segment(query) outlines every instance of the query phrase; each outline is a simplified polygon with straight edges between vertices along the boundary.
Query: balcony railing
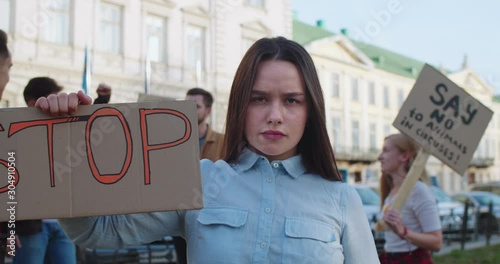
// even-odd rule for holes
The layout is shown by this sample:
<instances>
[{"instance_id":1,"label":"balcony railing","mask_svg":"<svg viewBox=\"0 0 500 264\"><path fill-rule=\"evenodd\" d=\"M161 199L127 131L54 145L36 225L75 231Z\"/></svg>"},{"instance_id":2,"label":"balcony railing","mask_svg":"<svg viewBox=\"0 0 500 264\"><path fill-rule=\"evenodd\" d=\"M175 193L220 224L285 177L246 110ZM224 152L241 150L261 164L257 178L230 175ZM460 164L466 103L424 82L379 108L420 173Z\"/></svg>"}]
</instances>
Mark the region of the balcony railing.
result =
<instances>
[{"instance_id":1,"label":"balcony railing","mask_svg":"<svg viewBox=\"0 0 500 264\"><path fill-rule=\"evenodd\" d=\"M335 157L337 161L346 161L350 163L371 163L377 161L378 156L381 150L377 149L372 149L355 147L341 146L333 146Z\"/></svg>"},{"instance_id":2,"label":"balcony railing","mask_svg":"<svg viewBox=\"0 0 500 264\"><path fill-rule=\"evenodd\" d=\"M469 164L469 167L486 168L491 166L494 165L494 157L473 157L473 158Z\"/></svg>"}]
</instances>

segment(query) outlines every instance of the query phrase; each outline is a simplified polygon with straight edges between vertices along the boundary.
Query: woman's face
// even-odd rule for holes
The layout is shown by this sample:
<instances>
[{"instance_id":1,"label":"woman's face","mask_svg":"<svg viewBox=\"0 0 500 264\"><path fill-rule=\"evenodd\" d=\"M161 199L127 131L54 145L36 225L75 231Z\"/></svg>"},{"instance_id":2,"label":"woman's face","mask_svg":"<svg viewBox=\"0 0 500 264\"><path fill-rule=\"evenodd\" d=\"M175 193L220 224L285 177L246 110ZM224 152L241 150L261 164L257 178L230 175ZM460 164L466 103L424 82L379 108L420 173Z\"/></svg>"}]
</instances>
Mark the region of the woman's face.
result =
<instances>
[{"instance_id":1,"label":"woman's face","mask_svg":"<svg viewBox=\"0 0 500 264\"><path fill-rule=\"evenodd\" d=\"M392 139L389 138L384 141L383 149L378 158L381 164L381 170L383 174L393 175L401 170L405 169L405 165L407 161L403 152L400 151L395 144Z\"/></svg>"},{"instance_id":2,"label":"woman's face","mask_svg":"<svg viewBox=\"0 0 500 264\"><path fill-rule=\"evenodd\" d=\"M248 142L249 148L262 155L266 156L270 161L275 160L284 160L297 154L297 145L303 135L307 120L308 107L306 95L298 69L291 62L270 60L260 63L250 98L246 115L245 126L245 136Z\"/></svg>"},{"instance_id":3,"label":"woman's face","mask_svg":"<svg viewBox=\"0 0 500 264\"><path fill-rule=\"evenodd\" d=\"M4 59L0 58L0 100L2 97L2 95L6 85L10 79L10 75L9 74L12 63L11 56L8 56L8 57Z\"/></svg>"}]
</instances>

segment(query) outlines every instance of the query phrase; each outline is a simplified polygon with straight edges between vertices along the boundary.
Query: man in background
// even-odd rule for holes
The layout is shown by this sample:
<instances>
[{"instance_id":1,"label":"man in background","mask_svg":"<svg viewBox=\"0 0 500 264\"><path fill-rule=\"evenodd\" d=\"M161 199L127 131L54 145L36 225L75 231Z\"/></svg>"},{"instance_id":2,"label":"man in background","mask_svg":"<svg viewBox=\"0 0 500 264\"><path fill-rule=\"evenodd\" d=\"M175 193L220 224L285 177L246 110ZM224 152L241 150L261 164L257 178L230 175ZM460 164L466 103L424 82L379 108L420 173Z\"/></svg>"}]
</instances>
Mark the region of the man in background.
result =
<instances>
[{"instance_id":1,"label":"man in background","mask_svg":"<svg viewBox=\"0 0 500 264\"><path fill-rule=\"evenodd\" d=\"M223 134L213 131L207 122L207 119L211 112L213 101L213 97L211 93L201 88L193 88L187 91L185 100L195 100L197 107L198 129L200 153L200 159L208 159L215 161L221 158L221 151L224 138ZM186 249L186 241L181 237L173 237L173 241L176 249L177 261L180 264L187 264Z\"/></svg>"},{"instance_id":2,"label":"man in background","mask_svg":"<svg viewBox=\"0 0 500 264\"><path fill-rule=\"evenodd\" d=\"M220 133L218 133L212 130L207 122L207 118L208 118L210 114L212 109L212 105L214 100L210 92L200 88L193 88L187 91L186 100L195 100L197 107L198 126L200 153L200 159L209 159L213 161L220 159L222 145L224 136Z\"/></svg>"}]
</instances>

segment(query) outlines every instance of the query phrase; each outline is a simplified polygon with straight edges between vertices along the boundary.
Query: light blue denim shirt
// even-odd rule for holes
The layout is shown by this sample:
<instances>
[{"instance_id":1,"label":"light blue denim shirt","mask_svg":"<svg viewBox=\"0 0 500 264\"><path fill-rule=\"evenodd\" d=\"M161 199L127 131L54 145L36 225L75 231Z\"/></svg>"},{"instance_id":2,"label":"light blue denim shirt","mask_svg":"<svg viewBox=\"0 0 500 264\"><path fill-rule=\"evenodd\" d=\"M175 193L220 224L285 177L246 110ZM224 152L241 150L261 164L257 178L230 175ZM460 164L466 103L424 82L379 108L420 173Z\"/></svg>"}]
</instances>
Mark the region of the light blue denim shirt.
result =
<instances>
[{"instance_id":1,"label":"light blue denim shirt","mask_svg":"<svg viewBox=\"0 0 500 264\"><path fill-rule=\"evenodd\" d=\"M307 173L298 155L283 161L274 161L270 163L266 158L244 148L237 163L231 164L221 160L214 163L208 160L202 160L201 165L204 208L200 210L136 214L68 219L58 220L70 238L82 246L93 248L117 248L135 244L147 243L169 235L181 235L186 239L188 246L188 259L190 263L379 263L373 237L359 197L355 190L345 183L325 180L318 175Z\"/></svg>"}]
</instances>

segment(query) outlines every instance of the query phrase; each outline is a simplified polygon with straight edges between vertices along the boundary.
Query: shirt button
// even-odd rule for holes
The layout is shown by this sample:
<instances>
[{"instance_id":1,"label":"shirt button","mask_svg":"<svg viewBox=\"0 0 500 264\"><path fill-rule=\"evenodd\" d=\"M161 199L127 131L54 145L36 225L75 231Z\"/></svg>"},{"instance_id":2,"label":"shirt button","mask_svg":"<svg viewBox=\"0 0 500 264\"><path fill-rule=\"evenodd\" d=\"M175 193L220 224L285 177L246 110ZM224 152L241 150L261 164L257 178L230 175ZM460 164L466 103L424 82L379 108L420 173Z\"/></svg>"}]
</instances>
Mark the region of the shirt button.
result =
<instances>
[{"instance_id":1,"label":"shirt button","mask_svg":"<svg viewBox=\"0 0 500 264\"><path fill-rule=\"evenodd\" d=\"M271 210L268 206L268 208L265 208L265 212L267 213L271 212Z\"/></svg>"},{"instance_id":2,"label":"shirt button","mask_svg":"<svg viewBox=\"0 0 500 264\"><path fill-rule=\"evenodd\" d=\"M273 162L272 165L274 168L278 168L279 167L279 163L277 162Z\"/></svg>"},{"instance_id":3,"label":"shirt button","mask_svg":"<svg viewBox=\"0 0 500 264\"><path fill-rule=\"evenodd\" d=\"M272 182L272 178L268 178L265 180L269 183L271 183Z\"/></svg>"},{"instance_id":4,"label":"shirt button","mask_svg":"<svg viewBox=\"0 0 500 264\"><path fill-rule=\"evenodd\" d=\"M260 244L261 248L266 248L267 244L266 243L262 243Z\"/></svg>"}]
</instances>

